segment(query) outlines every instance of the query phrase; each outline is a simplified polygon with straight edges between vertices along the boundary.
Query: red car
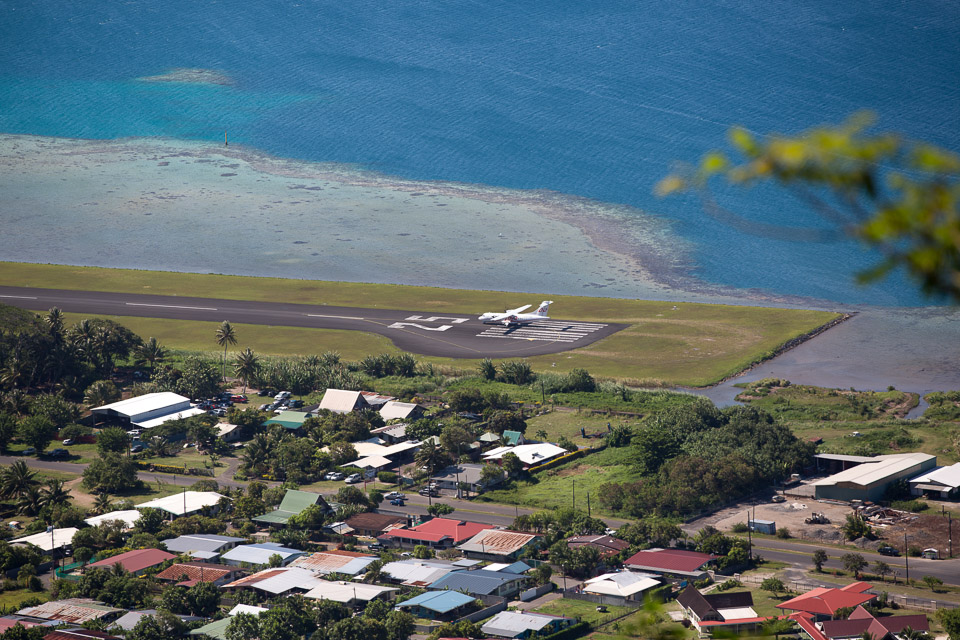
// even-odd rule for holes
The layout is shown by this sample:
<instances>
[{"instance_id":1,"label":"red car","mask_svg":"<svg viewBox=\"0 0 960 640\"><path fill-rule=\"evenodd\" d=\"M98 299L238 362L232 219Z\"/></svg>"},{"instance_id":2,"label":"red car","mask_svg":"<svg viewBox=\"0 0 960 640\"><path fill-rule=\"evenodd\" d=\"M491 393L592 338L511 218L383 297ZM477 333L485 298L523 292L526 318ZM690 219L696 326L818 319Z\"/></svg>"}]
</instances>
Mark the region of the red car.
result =
<instances>
[{"instance_id":1,"label":"red car","mask_svg":"<svg viewBox=\"0 0 960 640\"><path fill-rule=\"evenodd\" d=\"M246 403L247 399L246 395L240 394L236 395L232 395L230 399L232 402L237 403Z\"/></svg>"}]
</instances>

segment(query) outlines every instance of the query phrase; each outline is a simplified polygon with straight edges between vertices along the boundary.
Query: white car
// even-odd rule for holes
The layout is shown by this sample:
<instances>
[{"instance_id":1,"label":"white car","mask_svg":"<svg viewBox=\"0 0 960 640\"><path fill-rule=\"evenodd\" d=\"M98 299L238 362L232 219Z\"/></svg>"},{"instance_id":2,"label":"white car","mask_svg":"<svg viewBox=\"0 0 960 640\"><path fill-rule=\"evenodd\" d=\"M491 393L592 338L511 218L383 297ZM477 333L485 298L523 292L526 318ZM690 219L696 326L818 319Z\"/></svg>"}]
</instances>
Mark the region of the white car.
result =
<instances>
[{"instance_id":1,"label":"white car","mask_svg":"<svg viewBox=\"0 0 960 640\"><path fill-rule=\"evenodd\" d=\"M385 500L399 499L403 499L407 496L403 493L395 491L392 491L384 495Z\"/></svg>"},{"instance_id":2,"label":"white car","mask_svg":"<svg viewBox=\"0 0 960 640\"><path fill-rule=\"evenodd\" d=\"M338 481L344 479L344 474L340 472L328 472L324 477L325 480L330 481Z\"/></svg>"},{"instance_id":3,"label":"white car","mask_svg":"<svg viewBox=\"0 0 960 640\"><path fill-rule=\"evenodd\" d=\"M355 473L345 478L344 482L349 484L353 484L361 482L362 477L359 473Z\"/></svg>"},{"instance_id":4,"label":"white car","mask_svg":"<svg viewBox=\"0 0 960 640\"><path fill-rule=\"evenodd\" d=\"M274 396L274 400L278 402L285 400L291 396L291 392L287 391L282 391Z\"/></svg>"}]
</instances>

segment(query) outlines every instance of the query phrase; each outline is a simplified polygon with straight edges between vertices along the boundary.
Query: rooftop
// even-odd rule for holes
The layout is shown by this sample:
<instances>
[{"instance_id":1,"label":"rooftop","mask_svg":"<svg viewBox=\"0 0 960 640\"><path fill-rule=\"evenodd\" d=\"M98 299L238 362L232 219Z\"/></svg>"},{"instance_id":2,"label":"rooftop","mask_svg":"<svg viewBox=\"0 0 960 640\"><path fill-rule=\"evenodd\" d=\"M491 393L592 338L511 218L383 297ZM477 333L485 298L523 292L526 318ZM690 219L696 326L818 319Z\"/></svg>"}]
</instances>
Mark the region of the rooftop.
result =
<instances>
[{"instance_id":1,"label":"rooftop","mask_svg":"<svg viewBox=\"0 0 960 640\"><path fill-rule=\"evenodd\" d=\"M84 520L84 522L91 526L98 526L106 522L115 521L122 521L127 528L133 527L140 518L141 514L137 509L130 510L122 510L91 517Z\"/></svg>"},{"instance_id":2,"label":"rooftop","mask_svg":"<svg viewBox=\"0 0 960 640\"><path fill-rule=\"evenodd\" d=\"M486 634L509 637L513 637L527 631L537 632L556 621L573 620L565 617L522 611L502 611L484 623L481 630Z\"/></svg>"},{"instance_id":3,"label":"rooftop","mask_svg":"<svg viewBox=\"0 0 960 640\"><path fill-rule=\"evenodd\" d=\"M197 552L204 552L215 555L225 547L235 543L245 542L245 538L208 534L189 534L170 539L164 540L163 543L169 551L177 553L194 554Z\"/></svg>"},{"instance_id":4,"label":"rooftop","mask_svg":"<svg viewBox=\"0 0 960 640\"><path fill-rule=\"evenodd\" d=\"M321 494L296 490L288 489L278 508L271 512L252 518L253 521L271 524L284 524L293 516L299 514L311 506L318 505L326 509L328 505Z\"/></svg>"},{"instance_id":5,"label":"rooftop","mask_svg":"<svg viewBox=\"0 0 960 640\"><path fill-rule=\"evenodd\" d=\"M921 483L942 485L953 489L960 488L960 462L950 466L937 468L910 479L909 483Z\"/></svg>"},{"instance_id":6,"label":"rooftop","mask_svg":"<svg viewBox=\"0 0 960 640\"><path fill-rule=\"evenodd\" d=\"M334 581L323 581L305 594L303 597L322 600L333 600L337 602L346 603L353 601L369 601L385 593L400 591L396 588L354 582Z\"/></svg>"},{"instance_id":7,"label":"rooftop","mask_svg":"<svg viewBox=\"0 0 960 640\"><path fill-rule=\"evenodd\" d=\"M436 543L446 539L451 539L455 545L470 538L481 531L487 529L492 529L493 525L443 518L434 518L411 529L395 529L388 532L379 537L423 541Z\"/></svg>"},{"instance_id":8,"label":"rooftop","mask_svg":"<svg viewBox=\"0 0 960 640\"><path fill-rule=\"evenodd\" d=\"M519 551L528 545L540 539L538 535L506 530L488 529L479 532L457 548L462 551L498 555L510 555Z\"/></svg>"},{"instance_id":9,"label":"rooftop","mask_svg":"<svg viewBox=\"0 0 960 640\"><path fill-rule=\"evenodd\" d=\"M502 586L515 581L524 581L525 577L521 575L503 572L495 572L478 569L480 570L458 571L449 573L428 586L432 589L448 589L454 591L464 591L471 594L484 595L492 594Z\"/></svg>"},{"instance_id":10,"label":"rooftop","mask_svg":"<svg viewBox=\"0 0 960 640\"><path fill-rule=\"evenodd\" d=\"M107 606L103 603L91 599L75 598L43 603L35 606L22 609L16 613L20 615L29 616L44 619L79 624L87 621L94 620L116 613L120 613L124 610Z\"/></svg>"},{"instance_id":11,"label":"rooftop","mask_svg":"<svg viewBox=\"0 0 960 640\"><path fill-rule=\"evenodd\" d=\"M918 452L914 453L885 455L877 456L871 460L812 483L813 486L831 486L843 483L866 487L878 482L886 480L891 476L907 471L917 465L936 460L936 456Z\"/></svg>"},{"instance_id":12,"label":"rooftop","mask_svg":"<svg viewBox=\"0 0 960 640\"><path fill-rule=\"evenodd\" d=\"M96 568L102 568L111 567L118 564L124 568L127 572L137 572L161 564L167 560L174 559L177 555L157 549L140 549L127 552L98 561L89 565L89 567Z\"/></svg>"},{"instance_id":13,"label":"rooftop","mask_svg":"<svg viewBox=\"0 0 960 640\"><path fill-rule=\"evenodd\" d=\"M505 454L510 453L514 454L526 465L535 465L563 454L567 453L567 450L550 443L536 443L534 444L526 444L515 446L498 447L484 454L482 459L490 461L502 459Z\"/></svg>"},{"instance_id":14,"label":"rooftop","mask_svg":"<svg viewBox=\"0 0 960 640\"><path fill-rule=\"evenodd\" d=\"M55 529L51 532L43 532L15 539L10 543L21 543L30 544L39 548L44 551L50 551L68 546L72 543L72 539L78 530L75 526L66 528Z\"/></svg>"},{"instance_id":15,"label":"rooftop","mask_svg":"<svg viewBox=\"0 0 960 640\"><path fill-rule=\"evenodd\" d=\"M294 589L307 591L325 581L315 573L306 569L291 567L266 569L249 576L234 581L222 586L226 588L251 587L275 595L283 594Z\"/></svg>"},{"instance_id":16,"label":"rooftop","mask_svg":"<svg viewBox=\"0 0 960 640\"><path fill-rule=\"evenodd\" d=\"M307 569L321 574L340 573L352 576L365 572L367 566L377 560L375 556L354 552L338 550L330 550L303 556L294 561L291 566Z\"/></svg>"},{"instance_id":17,"label":"rooftop","mask_svg":"<svg viewBox=\"0 0 960 640\"><path fill-rule=\"evenodd\" d=\"M714 555L679 549L652 549L638 552L624 562L624 566L670 573L676 572L687 573L696 572L709 562L716 559Z\"/></svg>"},{"instance_id":18,"label":"rooftop","mask_svg":"<svg viewBox=\"0 0 960 640\"><path fill-rule=\"evenodd\" d=\"M158 580L183 581L195 581L214 582L225 577L237 570L234 568L218 564L206 563L178 563L172 565L155 576Z\"/></svg>"},{"instance_id":19,"label":"rooftop","mask_svg":"<svg viewBox=\"0 0 960 640\"><path fill-rule=\"evenodd\" d=\"M584 535L580 536L574 536L567 539L567 543L569 547L574 548L582 546L591 546L597 548L604 556L614 555L629 547L629 543L623 540L618 539L608 535Z\"/></svg>"},{"instance_id":20,"label":"rooftop","mask_svg":"<svg viewBox=\"0 0 960 640\"><path fill-rule=\"evenodd\" d=\"M404 560L387 563L382 567L381 572L392 579L405 585L412 586L426 587L449 573L458 569L449 562L443 561L411 560Z\"/></svg>"},{"instance_id":21,"label":"rooftop","mask_svg":"<svg viewBox=\"0 0 960 640\"><path fill-rule=\"evenodd\" d=\"M270 557L275 554L279 555L284 559L294 556L302 555L305 553L297 549L287 548L275 543L258 543L260 544L241 545L230 550L221 556L222 560L227 560L255 565L261 565L269 563Z\"/></svg>"},{"instance_id":22,"label":"rooftop","mask_svg":"<svg viewBox=\"0 0 960 640\"><path fill-rule=\"evenodd\" d=\"M189 406L189 398L170 392L160 392L144 394L91 409L95 413L104 413L113 412L133 418L170 407L174 407L185 403Z\"/></svg>"},{"instance_id":23,"label":"rooftop","mask_svg":"<svg viewBox=\"0 0 960 640\"><path fill-rule=\"evenodd\" d=\"M871 601L875 596L865 592L872 587L868 583L856 582L840 588L817 588L774 606L782 609L806 612L821 615L832 615L839 609L847 607L855 607Z\"/></svg>"},{"instance_id":24,"label":"rooftop","mask_svg":"<svg viewBox=\"0 0 960 640\"><path fill-rule=\"evenodd\" d=\"M414 403L410 403L395 401L389 401L384 404L379 413L385 421L393 419L405 419L418 410L419 406Z\"/></svg>"},{"instance_id":25,"label":"rooftop","mask_svg":"<svg viewBox=\"0 0 960 640\"><path fill-rule=\"evenodd\" d=\"M609 573L584 581L583 592L626 597L637 594L659 585L660 581L653 575L624 571L620 572Z\"/></svg>"},{"instance_id":26,"label":"rooftop","mask_svg":"<svg viewBox=\"0 0 960 640\"><path fill-rule=\"evenodd\" d=\"M196 512L204 508L216 505L224 496L216 492L194 491L187 491L135 505L137 509L150 508L160 509L169 513L179 516Z\"/></svg>"},{"instance_id":27,"label":"rooftop","mask_svg":"<svg viewBox=\"0 0 960 640\"><path fill-rule=\"evenodd\" d=\"M398 609L417 606L424 608L439 614L447 613L474 601L475 597L456 591L429 591L414 597L399 604L395 607Z\"/></svg>"},{"instance_id":28,"label":"rooftop","mask_svg":"<svg viewBox=\"0 0 960 640\"><path fill-rule=\"evenodd\" d=\"M352 515L344 522L355 530L373 530L382 531L388 528L388 527L406 523L406 518L402 516L398 516L368 512Z\"/></svg>"},{"instance_id":29,"label":"rooftop","mask_svg":"<svg viewBox=\"0 0 960 640\"><path fill-rule=\"evenodd\" d=\"M359 401L361 407L365 407L369 406L362 394L358 391L353 391L334 389L327 389L320 403L319 408L329 410L335 413L348 413L354 410Z\"/></svg>"}]
</instances>

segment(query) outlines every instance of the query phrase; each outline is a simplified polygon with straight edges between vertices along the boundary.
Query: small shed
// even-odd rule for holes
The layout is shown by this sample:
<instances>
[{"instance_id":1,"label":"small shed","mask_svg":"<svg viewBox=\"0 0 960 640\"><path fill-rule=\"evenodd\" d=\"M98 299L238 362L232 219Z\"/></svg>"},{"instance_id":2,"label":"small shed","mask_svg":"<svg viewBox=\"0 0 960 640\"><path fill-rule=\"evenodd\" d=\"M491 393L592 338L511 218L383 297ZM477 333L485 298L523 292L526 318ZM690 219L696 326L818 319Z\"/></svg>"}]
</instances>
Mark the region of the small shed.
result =
<instances>
[{"instance_id":1,"label":"small shed","mask_svg":"<svg viewBox=\"0 0 960 640\"><path fill-rule=\"evenodd\" d=\"M749 524L751 531L766 534L774 535L776 532L776 525L775 521L758 519L749 520Z\"/></svg>"}]
</instances>

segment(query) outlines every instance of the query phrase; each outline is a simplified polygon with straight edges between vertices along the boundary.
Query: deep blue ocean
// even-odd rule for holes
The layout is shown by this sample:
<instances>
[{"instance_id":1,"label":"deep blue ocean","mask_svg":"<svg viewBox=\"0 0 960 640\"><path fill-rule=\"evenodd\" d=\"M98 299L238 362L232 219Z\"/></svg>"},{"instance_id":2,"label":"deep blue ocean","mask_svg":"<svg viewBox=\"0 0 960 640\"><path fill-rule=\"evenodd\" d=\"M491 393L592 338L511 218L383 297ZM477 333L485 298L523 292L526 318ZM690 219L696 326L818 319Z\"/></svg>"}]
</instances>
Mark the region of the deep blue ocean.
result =
<instances>
[{"instance_id":1,"label":"deep blue ocean","mask_svg":"<svg viewBox=\"0 0 960 640\"><path fill-rule=\"evenodd\" d=\"M878 127L960 151L960 5L950 0L863 0L859 2L713 2L445 1L343 2L216 0L136 0L120 2L16 0L0 2L0 132L83 138L163 137L217 141L229 130L231 140L281 157L353 164L387 174L422 180L447 180L523 189L545 189L635 207L670 221L674 232L694 243L690 272L706 282L782 294L890 306L931 304L900 276L867 288L854 285L852 273L878 259L852 242L795 242L754 235L710 219L692 195L658 199L651 190L677 160L694 161L705 151L724 145L728 127L739 124L757 132L794 132L868 108L879 115ZM815 227L826 223L773 188L721 192L723 203L749 220ZM231 79L230 85L150 83L135 80L178 68L211 69Z\"/></svg>"}]
</instances>

